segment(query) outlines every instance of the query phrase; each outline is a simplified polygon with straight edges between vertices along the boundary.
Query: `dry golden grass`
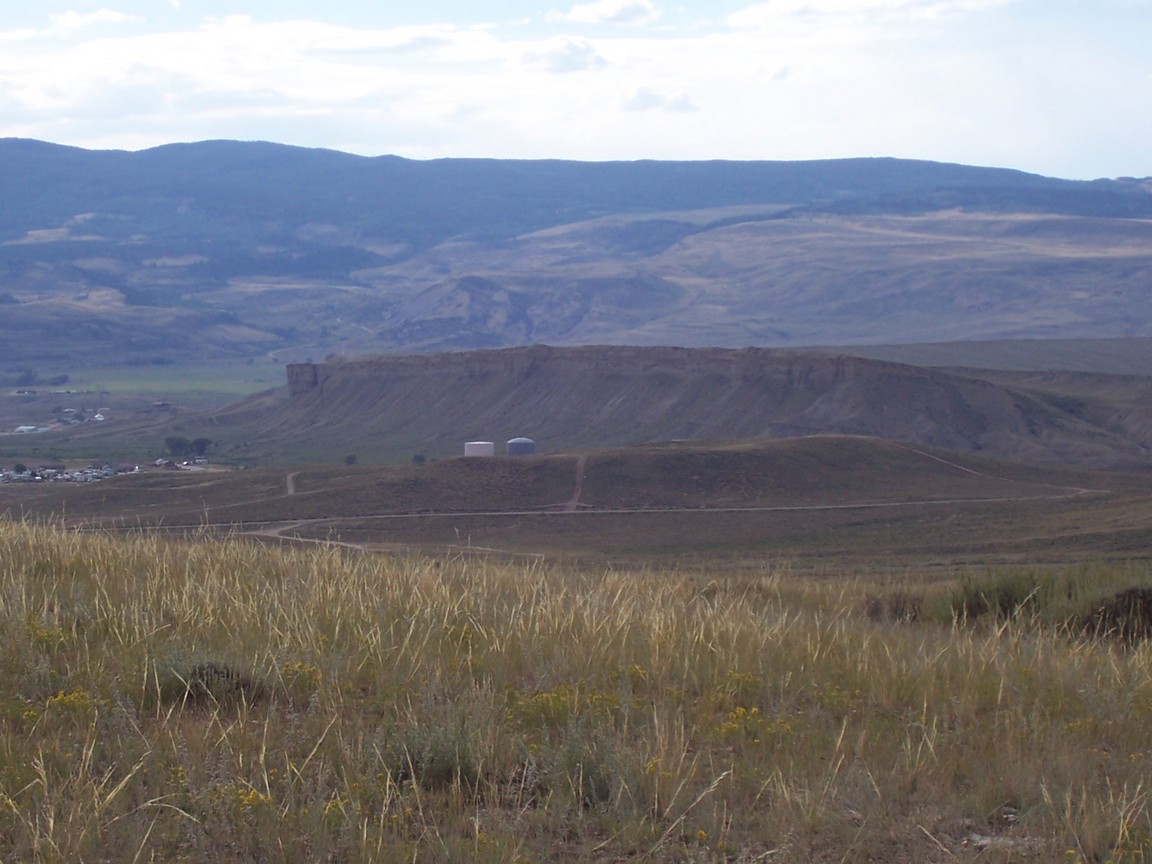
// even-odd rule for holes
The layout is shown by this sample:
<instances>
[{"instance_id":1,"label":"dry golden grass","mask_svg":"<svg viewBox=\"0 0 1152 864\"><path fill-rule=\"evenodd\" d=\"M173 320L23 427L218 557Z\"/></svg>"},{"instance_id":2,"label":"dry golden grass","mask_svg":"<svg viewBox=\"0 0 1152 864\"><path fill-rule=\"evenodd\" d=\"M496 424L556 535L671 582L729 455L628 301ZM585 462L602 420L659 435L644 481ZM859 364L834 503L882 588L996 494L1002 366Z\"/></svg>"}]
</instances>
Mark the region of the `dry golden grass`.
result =
<instances>
[{"instance_id":1,"label":"dry golden grass","mask_svg":"<svg viewBox=\"0 0 1152 864\"><path fill-rule=\"evenodd\" d=\"M0 537L0 860L49 862L102 861L1023 861L1138 862L1152 856L1148 780L1152 764L1152 649L1090 640L1018 620L966 625L950 620L951 586L878 584L853 578L804 579L776 569L712 580L706 572L588 570L549 564L269 549L249 542L82 535L48 527L4 522ZM875 599L914 591L917 620L879 621ZM1135 567L1123 579L1148 580Z\"/></svg>"}]
</instances>

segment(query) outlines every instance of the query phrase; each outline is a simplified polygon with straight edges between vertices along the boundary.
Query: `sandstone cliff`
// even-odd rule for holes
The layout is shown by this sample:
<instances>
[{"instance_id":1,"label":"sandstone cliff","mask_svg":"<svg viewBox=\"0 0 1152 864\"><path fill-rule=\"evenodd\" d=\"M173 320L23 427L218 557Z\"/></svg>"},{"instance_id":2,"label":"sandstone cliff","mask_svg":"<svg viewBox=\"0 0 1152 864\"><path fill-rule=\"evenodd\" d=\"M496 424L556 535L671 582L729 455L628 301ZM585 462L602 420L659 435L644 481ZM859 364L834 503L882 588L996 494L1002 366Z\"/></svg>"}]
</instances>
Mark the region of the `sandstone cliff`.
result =
<instances>
[{"instance_id":1,"label":"sandstone cliff","mask_svg":"<svg viewBox=\"0 0 1152 864\"><path fill-rule=\"evenodd\" d=\"M289 398L263 416L269 434L295 434L315 442L318 458L337 449L444 456L458 454L467 439L502 440L519 435L532 436L547 450L577 449L679 439L726 440L835 433L875 436L1042 464L1076 464L1096 467L1147 464L1150 441L1092 423L1037 395L965 375L855 357L769 349L700 349L596 346L561 348L538 345L520 348L437 354L394 355L288 367Z\"/></svg>"}]
</instances>

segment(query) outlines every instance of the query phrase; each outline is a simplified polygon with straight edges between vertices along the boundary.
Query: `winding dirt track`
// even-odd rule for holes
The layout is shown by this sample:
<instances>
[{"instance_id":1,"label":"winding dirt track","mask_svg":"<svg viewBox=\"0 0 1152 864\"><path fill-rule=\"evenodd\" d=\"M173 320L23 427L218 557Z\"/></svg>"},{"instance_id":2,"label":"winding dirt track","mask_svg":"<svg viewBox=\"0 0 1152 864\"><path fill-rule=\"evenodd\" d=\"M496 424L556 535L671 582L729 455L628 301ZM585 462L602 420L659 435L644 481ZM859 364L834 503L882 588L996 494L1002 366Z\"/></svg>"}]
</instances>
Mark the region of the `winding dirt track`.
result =
<instances>
[{"instance_id":1,"label":"winding dirt track","mask_svg":"<svg viewBox=\"0 0 1152 864\"><path fill-rule=\"evenodd\" d=\"M578 457L576 462L574 490L572 496L564 505L564 510L567 512L575 512L580 505L580 497L582 493L587 459L587 454L581 453Z\"/></svg>"},{"instance_id":2,"label":"winding dirt track","mask_svg":"<svg viewBox=\"0 0 1152 864\"><path fill-rule=\"evenodd\" d=\"M571 496L563 502L531 509L406 513L393 512L271 520L222 520L180 524L165 523L146 530L176 531L213 529L243 536L354 549L363 551L396 548L396 544L368 542L356 543L330 538L301 537L296 534L299 530L328 526L334 531L341 525L354 522L360 525L370 521L423 520L473 518L521 518L525 516L564 518L612 515L624 517L658 514L692 514L698 516L713 516L719 514L784 513L834 511L858 511L1060 500L1091 494L1110 494L1108 490L1094 489L1026 481L1035 488L1051 490L1044 494L972 498L938 498L897 501L866 501L846 503L706 507L643 507L598 509L581 501L586 474L587 454L577 454ZM1020 482L1011 478L979 471L911 446L894 444L901 449L967 474L994 480ZM473 546L469 544L435 544L453 552L493 552L541 557L535 554ZM248 502L254 505L266 500L297 495L297 470L284 475L284 493ZM103 530L141 530L142 526L100 526L90 523L76 527Z\"/></svg>"},{"instance_id":3,"label":"winding dirt track","mask_svg":"<svg viewBox=\"0 0 1152 864\"><path fill-rule=\"evenodd\" d=\"M1053 491L1047 494L974 498L943 498L902 501L867 501L843 504L815 504L703 507L651 507L596 509L580 501L586 474L587 454L577 454L572 495L566 501L543 508L432 513L370 513L351 516L316 517L290 520L252 520L199 523L195 526L166 525L167 529L190 527L228 530L238 534L286 541L365 550L392 548L395 544L359 543L297 536L293 533L306 527L329 526L335 530L340 524L350 522L476 518L517 518L528 516L563 518L584 515L638 516L656 514L693 514L701 516L746 513L783 513L890 509L1061 500L1092 494L1109 494L1107 490L1039 483L1030 484ZM1010 481L1014 479L975 470L914 447L896 444L902 449L968 474L995 480ZM446 544L445 548L459 551L516 553L482 547ZM299 472L292 472L285 476L286 495L296 495L295 480Z\"/></svg>"}]
</instances>

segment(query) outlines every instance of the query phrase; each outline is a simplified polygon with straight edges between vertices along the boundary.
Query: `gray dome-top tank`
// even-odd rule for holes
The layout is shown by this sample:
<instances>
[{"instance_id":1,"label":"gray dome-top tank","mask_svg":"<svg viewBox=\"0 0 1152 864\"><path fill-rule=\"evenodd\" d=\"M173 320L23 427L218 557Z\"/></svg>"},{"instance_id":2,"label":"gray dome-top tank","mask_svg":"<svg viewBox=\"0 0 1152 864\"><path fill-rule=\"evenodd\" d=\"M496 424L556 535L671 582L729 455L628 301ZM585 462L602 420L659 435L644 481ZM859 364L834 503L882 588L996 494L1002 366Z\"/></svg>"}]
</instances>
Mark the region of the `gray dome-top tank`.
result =
<instances>
[{"instance_id":1,"label":"gray dome-top tank","mask_svg":"<svg viewBox=\"0 0 1152 864\"><path fill-rule=\"evenodd\" d=\"M518 437L506 441L506 454L509 456L516 456L531 455L536 453L536 442L532 439L524 437Z\"/></svg>"}]
</instances>

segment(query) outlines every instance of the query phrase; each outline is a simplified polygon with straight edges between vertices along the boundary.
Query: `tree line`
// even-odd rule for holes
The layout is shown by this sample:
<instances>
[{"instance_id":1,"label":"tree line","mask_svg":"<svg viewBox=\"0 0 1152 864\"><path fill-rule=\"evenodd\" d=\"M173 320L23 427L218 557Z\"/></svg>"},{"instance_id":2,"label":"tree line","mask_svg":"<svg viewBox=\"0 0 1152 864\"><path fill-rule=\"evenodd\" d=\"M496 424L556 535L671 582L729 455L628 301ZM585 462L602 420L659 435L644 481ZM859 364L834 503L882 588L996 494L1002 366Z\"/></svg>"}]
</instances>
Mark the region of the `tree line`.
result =
<instances>
[{"instance_id":1,"label":"tree line","mask_svg":"<svg viewBox=\"0 0 1152 864\"><path fill-rule=\"evenodd\" d=\"M206 456L213 442L205 437L190 439L180 436L170 436L165 438L165 446L168 453L173 457L196 456Z\"/></svg>"}]
</instances>

